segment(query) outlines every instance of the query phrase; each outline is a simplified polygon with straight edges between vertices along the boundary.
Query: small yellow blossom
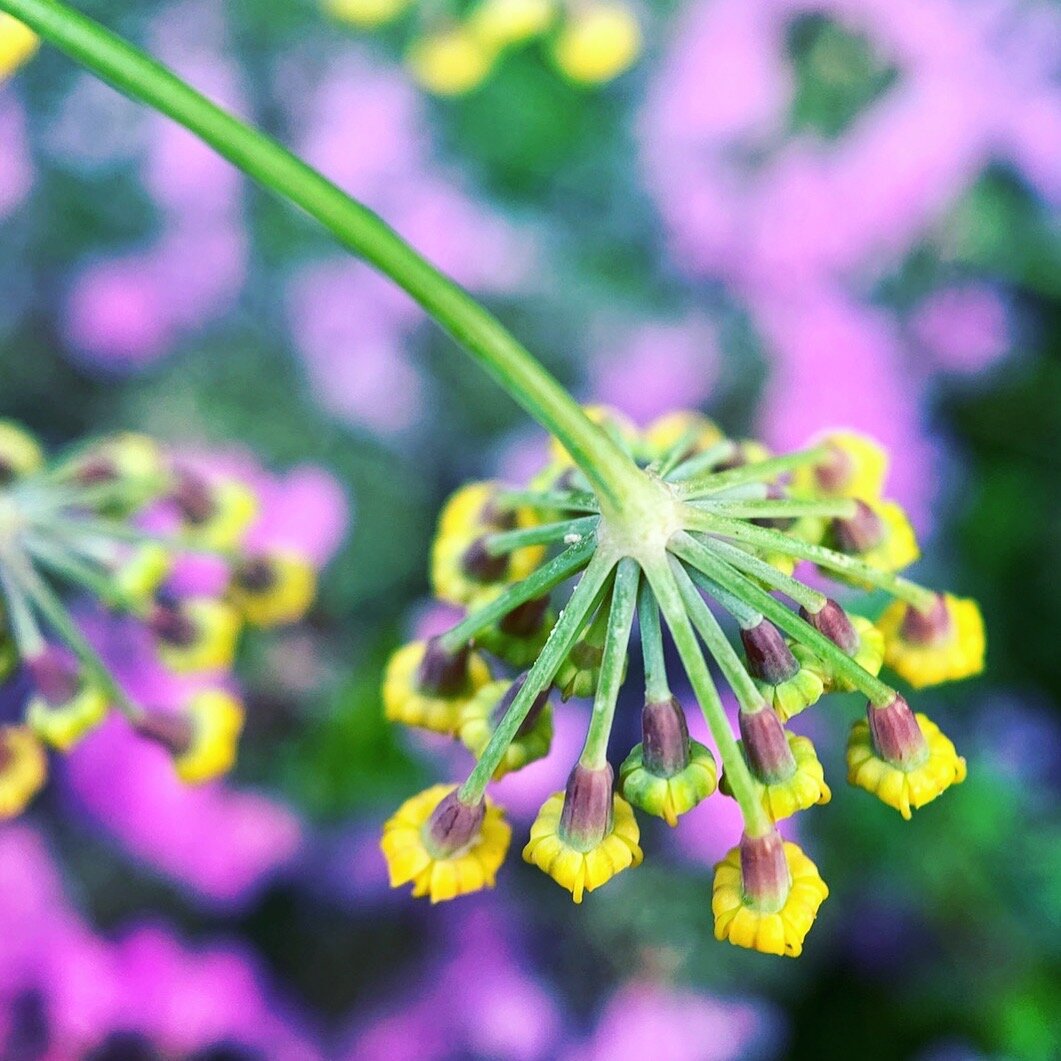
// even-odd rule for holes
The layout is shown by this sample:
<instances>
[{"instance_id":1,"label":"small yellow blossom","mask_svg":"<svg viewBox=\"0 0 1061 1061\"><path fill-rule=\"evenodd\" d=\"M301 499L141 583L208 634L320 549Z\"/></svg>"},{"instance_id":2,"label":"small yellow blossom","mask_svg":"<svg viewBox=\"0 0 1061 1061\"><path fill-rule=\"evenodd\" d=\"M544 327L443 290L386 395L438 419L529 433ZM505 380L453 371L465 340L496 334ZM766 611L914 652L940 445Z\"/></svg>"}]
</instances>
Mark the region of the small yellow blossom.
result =
<instances>
[{"instance_id":1,"label":"small yellow blossom","mask_svg":"<svg viewBox=\"0 0 1061 1061\"><path fill-rule=\"evenodd\" d=\"M957 755L954 745L926 715L918 713L915 718L927 745L927 755L921 763L904 769L881 758L874 746L868 722L860 719L853 725L846 752L849 782L877 795L884 803L897 809L906 821L912 817L912 811L932 801L953 784L958 784L965 780L967 771L965 759Z\"/></svg>"},{"instance_id":2,"label":"small yellow blossom","mask_svg":"<svg viewBox=\"0 0 1061 1061\"><path fill-rule=\"evenodd\" d=\"M497 53L485 46L469 27L457 24L449 28L437 31L414 42L409 49L407 60L415 79L430 92L443 96L458 96L468 93L480 85L490 73Z\"/></svg>"},{"instance_id":3,"label":"small yellow blossom","mask_svg":"<svg viewBox=\"0 0 1061 1061\"><path fill-rule=\"evenodd\" d=\"M43 466L44 458L43 452L38 442L25 429L10 421L0 419L0 484L13 479L18 479L36 472ZM2 62L3 33L2 20L9 17L0 13L0 77L3 71Z\"/></svg>"},{"instance_id":4,"label":"small yellow blossom","mask_svg":"<svg viewBox=\"0 0 1061 1061\"><path fill-rule=\"evenodd\" d=\"M53 704L40 694L32 697L26 707L25 722L42 741L62 751L68 751L87 733L98 725L106 716L109 704L107 694L91 681L81 681L75 693L65 704Z\"/></svg>"},{"instance_id":5,"label":"small yellow blossom","mask_svg":"<svg viewBox=\"0 0 1061 1061\"><path fill-rule=\"evenodd\" d=\"M0 83L12 74L34 55L39 45L39 40L36 34L20 21L5 13L0 13Z\"/></svg>"},{"instance_id":6,"label":"small yellow blossom","mask_svg":"<svg viewBox=\"0 0 1061 1061\"><path fill-rule=\"evenodd\" d=\"M806 737L787 733L787 741L796 763L795 773L783 780L762 785L762 805L774 822L778 822L812 806L828 803L831 797L831 791L824 779L824 772L811 741Z\"/></svg>"},{"instance_id":7,"label":"small yellow blossom","mask_svg":"<svg viewBox=\"0 0 1061 1061\"><path fill-rule=\"evenodd\" d=\"M238 546L258 514L258 500L252 491L240 481L228 478L221 478L203 484L204 495L195 497L196 508L183 510L184 522L184 535L189 543L213 550L228 550Z\"/></svg>"},{"instance_id":8,"label":"small yellow blossom","mask_svg":"<svg viewBox=\"0 0 1061 1061\"><path fill-rule=\"evenodd\" d=\"M687 448L681 455L682 461L724 440L724 433L711 419L695 411L678 411L661 416L649 423L642 431L639 442L639 455L648 462L664 459L682 440L687 440Z\"/></svg>"},{"instance_id":9,"label":"small yellow blossom","mask_svg":"<svg viewBox=\"0 0 1061 1061\"><path fill-rule=\"evenodd\" d=\"M717 786L717 766L709 749L695 741L689 741L689 761L685 768L670 776L659 776L644 766L642 744L635 745L620 768L620 788L624 797L634 806L665 821L670 827L676 827L679 816L692 809L714 792Z\"/></svg>"},{"instance_id":10,"label":"small yellow blossom","mask_svg":"<svg viewBox=\"0 0 1061 1061\"><path fill-rule=\"evenodd\" d=\"M0 819L8 819L19 815L43 786L47 776L47 759L39 740L27 726L4 725L0 727Z\"/></svg>"},{"instance_id":11,"label":"small yellow blossom","mask_svg":"<svg viewBox=\"0 0 1061 1061\"><path fill-rule=\"evenodd\" d=\"M862 669L875 676L879 673L883 664L885 649L884 638L881 632L870 620L858 615L850 615L849 619L858 637L858 646L851 657ZM826 692L847 692L854 691L855 687L848 679L833 672L826 662L814 659L809 651L804 650L800 655L809 667L816 668L822 679ZM792 652L796 653L795 645Z\"/></svg>"},{"instance_id":12,"label":"small yellow blossom","mask_svg":"<svg viewBox=\"0 0 1061 1061\"><path fill-rule=\"evenodd\" d=\"M386 667L382 688L382 696L387 720L447 734L454 734L459 727L463 708L491 679L489 667L481 655L475 652L468 652L466 682L456 693L444 695L421 689L418 685L418 673L427 648L427 641L416 641L403 646L392 655Z\"/></svg>"},{"instance_id":13,"label":"small yellow blossom","mask_svg":"<svg viewBox=\"0 0 1061 1061\"><path fill-rule=\"evenodd\" d=\"M412 0L324 0L324 5L327 12L338 20L358 28L369 29L384 25L395 20L411 6Z\"/></svg>"},{"instance_id":14,"label":"small yellow blossom","mask_svg":"<svg viewBox=\"0 0 1061 1061\"><path fill-rule=\"evenodd\" d=\"M803 942L815 919L819 908L828 895L828 889L815 866L795 843L785 842L782 848L791 879L788 894L780 908L774 911L757 910L745 896L741 875L740 847L734 847L715 868L712 908L715 924L716 940L727 940L734 945L771 954L798 957L802 952Z\"/></svg>"},{"instance_id":15,"label":"small yellow blossom","mask_svg":"<svg viewBox=\"0 0 1061 1061\"><path fill-rule=\"evenodd\" d=\"M483 819L476 838L457 852L443 857L432 854L424 830L437 806L455 789L454 785L443 784L434 786L407 800L385 824L380 846L387 862L391 888L413 882L413 897L429 896L432 903L448 900L493 886L498 871L504 860L511 839L511 830L500 809L487 798Z\"/></svg>"},{"instance_id":16,"label":"small yellow blossom","mask_svg":"<svg viewBox=\"0 0 1061 1061\"><path fill-rule=\"evenodd\" d=\"M169 550L157 543L146 543L136 546L116 566L113 573L116 595L122 603L143 605L153 597L172 569L173 557Z\"/></svg>"},{"instance_id":17,"label":"small yellow blossom","mask_svg":"<svg viewBox=\"0 0 1061 1061\"><path fill-rule=\"evenodd\" d=\"M305 615L316 593L316 572L305 557L292 551L278 550L270 553L248 557L235 568L229 587L228 594L231 601L249 623L259 627L268 627L296 622Z\"/></svg>"},{"instance_id":18,"label":"small yellow blossom","mask_svg":"<svg viewBox=\"0 0 1061 1061\"><path fill-rule=\"evenodd\" d=\"M194 597L181 600L173 612L176 620L156 637L159 656L166 666L179 673L193 673L225 669L231 666L235 655L241 624L239 613L228 603L208 597Z\"/></svg>"},{"instance_id":19,"label":"small yellow blossom","mask_svg":"<svg viewBox=\"0 0 1061 1061\"><path fill-rule=\"evenodd\" d=\"M472 31L488 51L497 51L522 43L540 35L549 27L556 14L555 0L483 0L471 13L468 22Z\"/></svg>"},{"instance_id":20,"label":"small yellow blossom","mask_svg":"<svg viewBox=\"0 0 1061 1061\"><path fill-rule=\"evenodd\" d=\"M174 766L179 777L188 784L201 783L227 773L235 763L238 741L244 722L244 711L240 702L228 693L221 690L206 690L194 695L186 709L186 718L191 723L189 745L174 758Z\"/></svg>"},{"instance_id":21,"label":"small yellow blossom","mask_svg":"<svg viewBox=\"0 0 1061 1061\"><path fill-rule=\"evenodd\" d=\"M580 850L562 839L559 833L566 793L560 791L552 795L544 804L531 828L530 839L523 851L524 860L535 865L572 893L573 902L581 903L585 891L592 891L625 869L640 865L643 855L639 845L639 829L630 804L616 793L613 797L612 818L609 829L601 841L586 851Z\"/></svg>"},{"instance_id":22,"label":"small yellow blossom","mask_svg":"<svg viewBox=\"0 0 1061 1061\"><path fill-rule=\"evenodd\" d=\"M623 4L600 0L576 9L564 24L554 43L553 52L556 65L570 80L583 84L597 84L610 81L625 71L634 63L641 51L642 39L640 27L634 13Z\"/></svg>"},{"instance_id":23,"label":"small yellow blossom","mask_svg":"<svg viewBox=\"0 0 1061 1061\"><path fill-rule=\"evenodd\" d=\"M872 438L852 431L834 431L812 440L812 445L828 447L831 456L816 465L805 465L795 470L792 477L792 495L798 497L878 499L883 489L888 467L887 452Z\"/></svg>"},{"instance_id":24,"label":"small yellow blossom","mask_svg":"<svg viewBox=\"0 0 1061 1061\"><path fill-rule=\"evenodd\" d=\"M860 548L845 540L844 521L834 521L832 531L837 547L876 568L891 572L900 571L918 559L920 552L914 531L903 509L895 501L871 500L859 500L859 505L864 505L878 519L880 532L879 538L868 547ZM869 584L840 572L832 571L829 576L863 588L872 588Z\"/></svg>"},{"instance_id":25,"label":"small yellow blossom","mask_svg":"<svg viewBox=\"0 0 1061 1061\"><path fill-rule=\"evenodd\" d=\"M976 601L946 594L938 597L934 615L922 620L912 607L901 601L895 601L885 611L876 624L885 638L885 663L914 687L921 688L978 674L983 668L986 643L983 619Z\"/></svg>"},{"instance_id":26,"label":"small yellow blossom","mask_svg":"<svg viewBox=\"0 0 1061 1061\"><path fill-rule=\"evenodd\" d=\"M824 692L824 683L819 662L810 651L800 644L790 644L790 650L801 667L794 675L775 684L771 684L759 678L754 679L757 687L782 722L786 721L818 701Z\"/></svg>"},{"instance_id":27,"label":"small yellow blossom","mask_svg":"<svg viewBox=\"0 0 1061 1061\"><path fill-rule=\"evenodd\" d=\"M478 758L485 748L496 727L494 716L505 698L513 690L513 683L509 679L487 683L461 707L458 736L462 743ZM538 712L528 716L507 748L493 775L495 780L547 755L553 738L553 719L552 706L546 701Z\"/></svg>"}]
</instances>

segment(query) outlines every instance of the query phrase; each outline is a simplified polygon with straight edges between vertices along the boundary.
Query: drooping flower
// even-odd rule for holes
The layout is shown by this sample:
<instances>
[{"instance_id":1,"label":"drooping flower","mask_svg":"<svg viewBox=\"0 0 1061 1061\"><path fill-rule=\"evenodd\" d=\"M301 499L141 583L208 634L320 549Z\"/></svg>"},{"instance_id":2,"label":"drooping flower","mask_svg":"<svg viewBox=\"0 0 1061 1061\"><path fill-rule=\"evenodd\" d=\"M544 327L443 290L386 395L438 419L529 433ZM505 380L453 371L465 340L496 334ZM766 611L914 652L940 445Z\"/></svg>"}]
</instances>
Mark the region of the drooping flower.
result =
<instances>
[{"instance_id":1,"label":"drooping flower","mask_svg":"<svg viewBox=\"0 0 1061 1061\"><path fill-rule=\"evenodd\" d=\"M888 466L887 452L874 440L855 431L828 432L810 442L826 450L821 462L794 470L792 481L792 489L795 496L879 499L883 490Z\"/></svg>"},{"instance_id":2,"label":"drooping flower","mask_svg":"<svg viewBox=\"0 0 1061 1061\"><path fill-rule=\"evenodd\" d=\"M304 616L316 594L316 576L313 566L304 556L290 551L278 551L271 553L262 553L249 556L234 568L228 591L229 599L248 622L256 626L267 627L295 622Z\"/></svg>"},{"instance_id":3,"label":"drooping flower","mask_svg":"<svg viewBox=\"0 0 1061 1061\"><path fill-rule=\"evenodd\" d=\"M458 737L474 756L479 756L515 698L527 676L522 675L514 681L502 680L486 684L461 708ZM506 749L504 756L493 774L495 780L547 755L552 741L552 707L549 701L549 690L544 690L537 698Z\"/></svg>"}]
</instances>

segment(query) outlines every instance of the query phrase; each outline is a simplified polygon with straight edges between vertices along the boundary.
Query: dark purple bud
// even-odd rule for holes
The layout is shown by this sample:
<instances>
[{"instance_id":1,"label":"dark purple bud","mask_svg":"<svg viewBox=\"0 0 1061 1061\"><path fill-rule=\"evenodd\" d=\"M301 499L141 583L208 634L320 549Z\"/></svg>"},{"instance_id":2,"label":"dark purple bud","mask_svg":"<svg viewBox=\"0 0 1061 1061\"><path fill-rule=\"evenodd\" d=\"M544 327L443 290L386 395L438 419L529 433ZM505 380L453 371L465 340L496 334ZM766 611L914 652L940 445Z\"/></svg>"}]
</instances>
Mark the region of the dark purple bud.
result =
<instances>
[{"instance_id":1,"label":"dark purple bud","mask_svg":"<svg viewBox=\"0 0 1061 1061\"><path fill-rule=\"evenodd\" d=\"M739 714L739 725L746 757L753 775L764 784L772 784L792 776L797 766L788 742L787 735L780 721L771 709L765 707L753 712L741 710Z\"/></svg>"},{"instance_id":2,"label":"dark purple bud","mask_svg":"<svg viewBox=\"0 0 1061 1061\"><path fill-rule=\"evenodd\" d=\"M750 838L746 833L742 835L739 847L743 894L754 908L764 912L775 912L783 907L791 886L791 878L784 852L783 841L777 830L773 830L763 837Z\"/></svg>"},{"instance_id":3,"label":"dark purple bud","mask_svg":"<svg viewBox=\"0 0 1061 1061\"><path fill-rule=\"evenodd\" d=\"M560 838L579 850L588 851L597 845L611 829L613 802L613 771L609 764L595 771L577 763L568 778L559 829Z\"/></svg>"},{"instance_id":4,"label":"dark purple bud","mask_svg":"<svg viewBox=\"0 0 1061 1061\"><path fill-rule=\"evenodd\" d=\"M677 699L672 697L666 700L646 703L642 711L642 762L647 770L658 777L669 778L684 770L689 765L689 737L685 713Z\"/></svg>"},{"instance_id":5,"label":"dark purple bud","mask_svg":"<svg viewBox=\"0 0 1061 1061\"><path fill-rule=\"evenodd\" d=\"M791 527L795 520L788 517L759 517L751 520L752 523L762 526L779 530L785 530ZM766 495L766 500L783 500L788 499L789 495L785 489L777 484L772 483L767 486Z\"/></svg>"},{"instance_id":6,"label":"dark purple bud","mask_svg":"<svg viewBox=\"0 0 1061 1061\"><path fill-rule=\"evenodd\" d=\"M104 455L97 455L88 457L78 464L75 473L76 482L85 486L109 483L118 479L118 472L115 463Z\"/></svg>"},{"instance_id":7,"label":"dark purple bud","mask_svg":"<svg viewBox=\"0 0 1061 1061\"><path fill-rule=\"evenodd\" d=\"M901 626L901 636L903 640L916 644L930 646L946 641L952 633L952 619L943 594L936 594L932 605L928 612L923 612L912 606L907 607Z\"/></svg>"},{"instance_id":8,"label":"dark purple bud","mask_svg":"<svg viewBox=\"0 0 1061 1061\"><path fill-rule=\"evenodd\" d=\"M461 565L464 572L471 578L481 582L494 582L500 580L505 574L508 564L508 559L507 555L493 556L489 553L485 538L480 537L467 547L461 558Z\"/></svg>"},{"instance_id":9,"label":"dark purple bud","mask_svg":"<svg viewBox=\"0 0 1061 1061\"><path fill-rule=\"evenodd\" d=\"M236 566L233 576L239 586L252 593L263 593L268 591L276 584L277 572L274 564L265 556L251 556L245 558Z\"/></svg>"},{"instance_id":10,"label":"dark purple bud","mask_svg":"<svg viewBox=\"0 0 1061 1061\"><path fill-rule=\"evenodd\" d=\"M449 858L468 847L478 835L485 815L485 805L482 800L471 806L459 800L459 790L455 789L444 798L435 809L427 823L424 835L426 846L434 858Z\"/></svg>"},{"instance_id":11,"label":"dark purple bud","mask_svg":"<svg viewBox=\"0 0 1061 1061\"><path fill-rule=\"evenodd\" d=\"M167 597L161 597L156 600L148 619L148 625L157 638L176 647L186 647L194 644L198 633L195 623L180 607L179 602Z\"/></svg>"},{"instance_id":12,"label":"dark purple bud","mask_svg":"<svg viewBox=\"0 0 1061 1061\"><path fill-rule=\"evenodd\" d=\"M481 522L497 530L510 530L516 528L516 512L514 508L500 506L492 496L483 506L480 513Z\"/></svg>"},{"instance_id":13,"label":"dark purple bud","mask_svg":"<svg viewBox=\"0 0 1061 1061\"><path fill-rule=\"evenodd\" d=\"M741 629L740 634L745 650L750 674L771 685L777 685L795 676L800 668L799 664L778 628L764 619L755 626L747 629Z\"/></svg>"},{"instance_id":14,"label":"dark purple bud","mask_svg":"<svg viewBox=\"0 0 1061 1061\"><path fill-rule=\"evenodd\" d=\"M54 646L46 646L40 653L26 659L26 665L37 692L52 706L59 706L67 703L74 698L80 686L80 672L75 662L60 649Z\"/></svg>"},{"instance_id":15,"label":"dark purple bud","mask_svg":"<svg viewBox=\"0 0 1061 1061\"><path fill-rule=\"evenodd\" d=\"M869 505L862 501L855 501L856 511L852 517L845 519L836 518L831 523L833 539L838 548L845 553L854 554L864 553L880 544L884 539L886 531L883 521Z\"/></svg>"},{"instance_id":16,"label":"dark purple bud","mask_svg":"<svg viewBox=\"0 0 1061 1061\"><path fill-rule=\"evenodd\" d=\"M139 734L160 744L175 757L183 756L191 748L194 738L194 729L192 721L188 717L170 712L153 711L136 722L135 727Z\"/></svg>"},{"instance_id":17,"label":"dark purple bud","mask_svg":"<svg viewBox=\"0 0 1061 1061\"><path fill-rule=\"evenodd\" d=\"M187 468L180 468L176 474L176 481L172 495L173 500L185 520L194 525L206 524L216 512L216 504L213 492L207 480L197 473Z\"/></svg>"},{"instance_id":18,"label":"dark purple bud","mask_svg":"<svg viewBox=\"0 0 1061 1061\"><path fill-rule=\"evenodd\" d=\"M749 455L744 444L740 442L731 442L731 448L730 453L719 461L714 467L713 471L719 472L736 469L743 466L749 462Z\"/></svg>"},{"instance_id":19,"label":"dark purple bud","mask_svg":"<svg viewBox=\"0 0 1061 1061\"><path fill-rule=\"evenodd\" d=\"M822 634L843 650L847 655L854 655L859 648L860 638L844 609L834 600L828 598L822 609L816 612L811 612L801 606L800 613L801 617Z\"/></svg>"},{"instance_id":20,"label":"dark purple bud","mask_svg":"<svg viewBox=\"0 0 1061 1061\"><path fill-rule=\"evenodd\" d=\"M491 714L491 724L495 729L507 713L516 697L526 682L527 674L523 673L512 682ZM515 735L516 739L524 737L532 730L545 707L548 702L550 688L546 688L535 699Z\"/></svg>"},{"instance_id":21,"label":"dark purple bud","mask_svg":"<svg viewBox=\"0 0 1061 1061\"><path fill-rule=\"evenodd\" d=\"M549 597L548 595L525 602L518 606L504 616L499 623L499 627L503 634L514 637L528 637L540 631L544 617L549 605Z\"/></svg>"},{"instance_id":22,"label":"dark purple bud","mask_svg":"<svg viewBox=\"0 0 1061 1061\"><path fill-rule=\"evenodd\" d=\"M466 689L468 678L468 647L464 646L455 653L448 652L440 645L440 639L436 637L428 640L417 674L417 686L422 692L436 696L455 696Z\"/></svg>"},{"instance_id":23,"label":"dark purple bud","mask_svg":"<svg viewBox=\"0 0 1061 1061\"><path fill-rule=\"evenodd\" d=\"M880 757L895 766L905 769L913 768L923 762L928 753L927 744L914 715L904 698L896 694L891 702L883 707L868 705L867 713L873 744Z\"/></svg>"},{"instance_id":24,"label":"dark purple bud","mask_svg":"<svg viewBox=\"0 0 1061 1061\"><path fill-rule=\"evenodd\" d=\"M854 463L850 454L834 444L828 444L828 454L823 461L814 467L814 474L817 484L824 492L833 493L843 490L850 480L854 470Z\"/></svg>"}]
</instances>

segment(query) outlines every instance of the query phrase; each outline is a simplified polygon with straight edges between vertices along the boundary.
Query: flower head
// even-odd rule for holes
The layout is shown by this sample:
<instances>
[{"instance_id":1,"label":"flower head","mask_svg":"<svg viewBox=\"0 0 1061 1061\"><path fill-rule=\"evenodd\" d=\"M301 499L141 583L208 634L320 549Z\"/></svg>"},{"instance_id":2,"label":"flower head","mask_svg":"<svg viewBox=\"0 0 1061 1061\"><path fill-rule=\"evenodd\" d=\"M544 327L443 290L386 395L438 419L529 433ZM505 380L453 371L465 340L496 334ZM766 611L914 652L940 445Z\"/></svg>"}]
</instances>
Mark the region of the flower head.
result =
<instances>
[{"instance_id":1,"label":"flower head","mask_svg":"<svg viewBox=\"0 0 1061 1061\"><path fill-rule=\"evenodd\" d=\"M629 68L636 60L642 48L641 30L636 17L626 5L606 0L595 1L575 10L563 25L553 45L553 56L559 70L572 81L583 84L597 84L612 80Z\"/></svg>"},{"instance_id":2,"label":"flower head","mask_svg":"<svg viewBox=\"0 0 1061 1061\"><path fill-rule=\"evenodd\" d=\"M313 567L306 558L290 550L278 550L271 553L263 553L247 556L234 567L228 590L229 599L250 624L262 627L293 623L302 618L311 604L316 592L316 575Z\"/></svg>"},{"instance_id":3,"label":"flower head","mask_svg":"<svg viewBox=\"0 0 1061 1061\"><path fill-rule=\"evenodd\" d=\"M526 679L526 675L522 675L514 681L501 680L487 683L461 708L458 736L461 741L475 756L479 756L515 698ZM495 780L547 755L549 751L553 735L552 708L549 702L549 690L545 690L536 698L493 774Z\"/></svg>"},{"instance_id":4,"label":"flower head","mask_svg":"<svg viewBox=\"0 0 1061 1061\"><path fill-rule=\"evenodd\" d=\"M850 431L835 431L811 441L825 450L825 455L819 462L797 469L793 474L792 490L795 496L878 499L883 489L888 466L887 452L875 441L864 435Z\"/></svg>"},{"instance_id":5,"label":"flower head","mask_svg":"<svg viewBox=\"0 0 1061 1061\"><path fill-rule=\"evenodd\" d=\"M152 610L150 625L156 636L160 657L167 666L179 673L196 673L225 669L232 664L241 627L239 614L230 604L210 597L191 597L183 600L159 599Z\"/></svg>"},{"instance_id":6,"label":"flower head","mask_svg":"<svg viewBox=\"0 0 1061 1061\"><path fill-rule=\"evenodd\" d=\"M887 571L899 571L916 561L920 554L916 537L907 517L899 505L887 500L855 500L856 511L851 517L833 519L827 536L837 549ZM865 582L852 577L853 584L867 586Z\"/></svg>"},{"instance_id":7,"label":"flower head","mask_svg":"<svg viewBox=\"0 0 1061 1061\"><path fill-rule=\"evenodd\" d=\"M511 830L498 807L487 800L471 808L461 802L454 785L436 785L407 800L385 824L380 845L387 862L392 888L412 881L414 897L429 896L432 903L448 900L492 886L509 847Z\"/></svg>"},{"instance_id":8,"label":"flower head","mask_svg":"<svg viewBox=\"0 0 1061 1061\"><path fill-rule=\"evenodd\" d=\"M876 623L885 640L884 662L915 688L921 688L974 675L982 671L985 651L985 636L982 615L975 601L946 594L936 594L927 612L897 599L888 607Z\"/></svg>"},{"instance_id":9,"label":"flower head","mask_svg":"<svg viewBox=\"0 0 1061 1061\"><path fill-rule=\"evenodd\" d=\"M207 476L188 467L182 466L176 469L171 499L182 522L185 537L190 544L206 548L223 550L234 547L241 541L257 514L258 504L253 492L244 484L236 479L223 475Z\"/></svg>"},{"instance_id":10,"label":"flower head","mask_svg":"<svg viewBox=\"0 0 1061 1061\"><path fill-rule=\"evenodd\" d=\"M444 96L457 96L466 94L479 86L490 72L494 61L494 52L467 25L456 24L437 30L413 42L407 54L407 62L416 80L433 94Z\"/></svg>"},{"instance_id":11,"label":"flower head","mask_svg":"<svg viewBox=\"0 0 1061 1061\"><path fill-rule=\"evenodd\" d=\"M473 10L469 20L470 28L487 50L498 51L527 41L543 33L556 16L557 6L553 0L482 0Z\"/></svg>"},{"instance_id":12,"label":"flower head","mask_svg":"<svg viewBox=\"0 0 1061 1061\"><path fill-rule=\"evenodd\" d=\"M863 671L874 676L880 672L885 652L884 638L879 629L866 618L856 615L848 615L841 606L832 600L828 600L819 612L812 613L803 608L800 613L812 626L831 640L858 664ZM805 664L817 670L821 676L826 691L846 692L855 689L850 680L828 663L816 658L805 652L803 656Z\"/></svg>"},{"instance_id":13,"label":"flower head","mask_svg":"<svg viewBox=\"0 0 1061 1061\"><path fill-rule=\"evenodd\" d=\"M0 725L0 819L6 819L19 815L42 787L47 777L47 759L40 743L32 730L24 726Z\"/></svg>"},{"instance_id":14,"label":"flower head","mask_svg":"<svg viewBox=\"0 0 1061 1061\"><path fill-rule=\"evenodd\" d=\"M0 81L3 81L33 56L39 45L39 38L28 27L8 14L0 12Z\"/></svg>"},{"instance_id":15,"label":"flower head","mask_svg":"<svg viewBox=\"0 0 1061 1061\"><path fill-rule=\"evenodd\" d=\"M795 843L783 842L776 830L760 838L751 838L746 834L715 868L712 904L716 940L727 940L734 945L771 954L796 957L801 954L804 941L828 892L815 866Z\"/></svg>"},{"instance_id":16,"label":"flower head","mask_svg":"<svg viewBox=\"0 0 1061 1061\"><path fill-rule=\"evenodd\" d=\"M33 678L35 690L25 709L25 723L44 743L66 752L105 718L108 708L108 697L105 691L85 674L70 657L51 646L25 662Z\"/></svg>"},{"instance_id":17,"label":"flower head","mask_svg":"<svg viewBox=\"0 0 1061 1061\"><path fill-rule=\"evenodd\" d=\"M868 706L866 720L857 721L852 728L847 748L848 781L874 794L909 821L913 811L935 799L953 784L960 784L966 778L966 762L957 754L953 744L932 721L922 714L914 715L902 697L897 695L891 703L883 707Z\"/></svg>"},{"instance_id":18,"label":"flower head","mask_svg":"<svg viewBox=\"0 0 1061 1061\"><path fill-rule=\"evenodd\" d=\"M824 683L820 673L820 665L811 652L801 645L790 645L774 625L763 619L754 626L740 629L748 663L748 669L760 691L781 720L785 721L818 701L824 691Z\"/></svg>"}]
</instances>

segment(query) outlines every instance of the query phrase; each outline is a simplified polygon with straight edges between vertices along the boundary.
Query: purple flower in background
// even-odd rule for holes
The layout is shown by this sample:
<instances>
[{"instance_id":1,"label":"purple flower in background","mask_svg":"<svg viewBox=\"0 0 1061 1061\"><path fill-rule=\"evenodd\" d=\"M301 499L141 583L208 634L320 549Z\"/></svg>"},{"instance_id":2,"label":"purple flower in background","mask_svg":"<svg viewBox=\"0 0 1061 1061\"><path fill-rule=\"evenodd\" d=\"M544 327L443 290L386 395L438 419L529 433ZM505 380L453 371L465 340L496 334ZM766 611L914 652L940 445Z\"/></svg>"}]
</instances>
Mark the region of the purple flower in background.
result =
<instances>
[{"instance_id":1,"label":"purple flower in background","mask_svg":"<svg viewBox=\"0 0 1061 1061\"><path fill-rule=\"evenodd\" d=\"M4 145L0 156L0 220L12 213L28 193L32 180L32 168L26 140L25 120L21 107L10 90L0 86L0 144Z\"/></svg>"},{"instance_id":2,"label":"purple flower in background","mask_svg":"<svg viewBox=\"0 0 1061 1061\"><path fill-rule=\"evenodd\" d=\"M918 308L910 324L919 347L932 356L934 366L944 370L965 373L976 373L993 364L1008 348L1010 341L1006 307L996 291L985 284L943 288L929 295Z\"/></svg>"}]
</instances>

